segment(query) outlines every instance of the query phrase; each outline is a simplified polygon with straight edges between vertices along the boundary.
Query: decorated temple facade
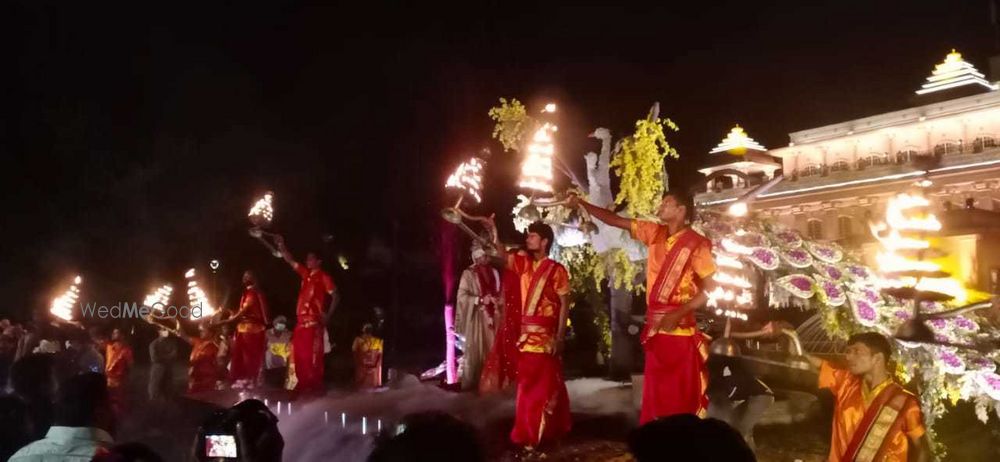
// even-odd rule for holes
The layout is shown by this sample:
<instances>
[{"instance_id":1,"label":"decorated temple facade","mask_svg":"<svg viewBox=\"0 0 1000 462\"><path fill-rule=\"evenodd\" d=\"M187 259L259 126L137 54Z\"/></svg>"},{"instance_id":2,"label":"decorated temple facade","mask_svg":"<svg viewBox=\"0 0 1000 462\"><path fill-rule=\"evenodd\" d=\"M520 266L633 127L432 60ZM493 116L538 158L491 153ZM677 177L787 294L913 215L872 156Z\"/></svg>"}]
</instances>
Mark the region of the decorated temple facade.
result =
<instances>
[{"instance_id":1,"label":"decorated temple facade","mask_svg":"<svg viewBox=\"0 0 1000 462\"><path fill-rule=\"evenodd\" d=\"M944 223L945 245L960 263L954 274L970 286L990 291L1000 274L1000 219L1000 91L959 54L952 51L913 96L919 104L911 108L790 133L788 146L768 150L743 147L736 150L713 151L701 172L707 175L705 191L694 197L700 207L725 209L773 176L780 176L780 181L756 195L749 207L752 212L798 230L811 239L834 241L861 250L867 260L874 256L874 244L868 230L868 222L881 216L890 197L918 181L928 179L934 183L929 199ZM735 174L741 169L747 174L745 179Z\"/></svg>"}]
</instances>

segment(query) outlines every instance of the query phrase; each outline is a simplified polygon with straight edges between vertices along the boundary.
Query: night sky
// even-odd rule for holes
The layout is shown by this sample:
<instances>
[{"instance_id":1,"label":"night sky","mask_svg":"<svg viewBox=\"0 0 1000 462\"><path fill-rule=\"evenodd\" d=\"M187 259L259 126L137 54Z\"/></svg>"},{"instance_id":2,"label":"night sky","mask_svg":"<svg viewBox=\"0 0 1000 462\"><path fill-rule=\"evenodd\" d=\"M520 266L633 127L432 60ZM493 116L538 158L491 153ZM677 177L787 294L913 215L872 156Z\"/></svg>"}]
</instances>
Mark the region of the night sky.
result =
<instances>
[{"instance_id":1,"label":"night sky","mask_svg":"<svg viewBox=\"0 0 1000 462\"><path fill-rule=\"evenodd\" d=\"M277 193L275 228L284 233L294 254L323 245L322 235L335 236L326 252L346 255L354 266L333 273L344 288L346 310L356 313L391 303L389 259L396 224L401 305L415 317L424 312L431 327L440 315L440 209L448 200L442 188L447 173L460 161L484 147L492 148L484 211L496 211L504 221L514 201L517 158L504 154L491 139L487 111L501 96L518 98L533 108L550 100L560 104L559 154L583 173L583 154L599 146L584 135L603 125L622 137L656 100L682 130L668 136L683 158L668 165L674 182L683 182L735 122L767 147L784 145L789 132L907 107L915 89L953 46L985 73L990 56L1000 53L987 1L659 2L657 6L553 6L494 1L465 3L449 8L418 5L399 7L354 2L324 6L272 1L270 6L231 5L186 7L174 1L154 8L137 2L102 8L91 2L31 1L9 4L2 13L6 45L2 143L3 257L0 261L0 314L24 318L33 309L45 309L74 273L84 274L84 301L136 301L155 284L169 281L180 287L183 270L194 265L207 275L210 258L224 262L217 288L234 303L239 270L257 268L277 312L292 312L296 277L246 234L246 212L255 196L270 188ZM504 238L515 240L508 223Z\"/></svg>"}]
</instances>

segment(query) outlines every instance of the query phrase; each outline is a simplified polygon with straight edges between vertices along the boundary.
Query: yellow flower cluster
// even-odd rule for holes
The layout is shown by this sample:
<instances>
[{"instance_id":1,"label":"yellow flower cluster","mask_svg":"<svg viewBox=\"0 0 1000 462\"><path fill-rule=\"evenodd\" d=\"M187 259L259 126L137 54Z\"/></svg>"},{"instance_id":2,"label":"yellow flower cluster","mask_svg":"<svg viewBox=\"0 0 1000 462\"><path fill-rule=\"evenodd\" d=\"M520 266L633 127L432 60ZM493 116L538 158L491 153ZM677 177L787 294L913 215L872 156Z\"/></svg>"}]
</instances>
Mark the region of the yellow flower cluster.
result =
<instances>
[{"instance_id":1,"label":"yellow flower cluster","mask_svg":"<svg viewBox=\"0 0 1000 462\"><path fill-rule=\"evenodd\" d=\"M532 119L528 116L524 105L516 99L509 100L500 97L500 105L491 108L488 113L489 117L496 122L491 136L500 142L506 152L519 150L524 135L533 123Z\"/></svg>"},{"instance_id":2,"label":"yellow flower cluster","mask_svg":"<svg viewBox=\"0 0 1000 462\"><path fill-rule=\"evenodd\" d=\"M616 204L626 204L626 212L633 217L640 217L653 215L664 191L664 158L668 156L675 158L679 157L677 151L667 143L664 129L678 130L677 126L669 119L647 119L636 121L636 131L631 137L624 139L619 150L611 160L610 165L621 179L619 191L615 199Z\"/></svg>"}]
</instances>

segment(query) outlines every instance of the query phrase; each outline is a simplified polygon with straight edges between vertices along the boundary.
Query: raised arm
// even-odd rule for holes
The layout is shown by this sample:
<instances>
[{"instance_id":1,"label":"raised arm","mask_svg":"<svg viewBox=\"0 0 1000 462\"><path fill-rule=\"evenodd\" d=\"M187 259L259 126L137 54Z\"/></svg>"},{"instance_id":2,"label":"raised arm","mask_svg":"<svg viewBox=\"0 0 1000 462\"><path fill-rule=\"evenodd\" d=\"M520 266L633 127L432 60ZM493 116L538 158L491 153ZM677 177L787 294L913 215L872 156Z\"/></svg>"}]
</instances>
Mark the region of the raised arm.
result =
<instances>
[{"instance_id":1,"label":"raised arm","mask_svg":"<svg viewBox=\"0 0 1000 462\"><path fill-rule=\"evenodd\" d=\"M627 230L631 229L631 220L621 216L610 210L591 204L575 195L571 196L569 206L574 208L578 206L583 207L590 215L611 226Z\"/></svg>"},{"instance_id":2,"label":"raised arm","mask_svg":"<svg viewBox=\"0 0 1000 462\"><path fill-rule=\"evenodd\" d=\"M288 250L285 244L283 236L279 235L275 235L274 239L277 246L278 250L281 255L282 259L287 263L294 268L296 268L298 264Z\"/></svg>"}]
</instances>

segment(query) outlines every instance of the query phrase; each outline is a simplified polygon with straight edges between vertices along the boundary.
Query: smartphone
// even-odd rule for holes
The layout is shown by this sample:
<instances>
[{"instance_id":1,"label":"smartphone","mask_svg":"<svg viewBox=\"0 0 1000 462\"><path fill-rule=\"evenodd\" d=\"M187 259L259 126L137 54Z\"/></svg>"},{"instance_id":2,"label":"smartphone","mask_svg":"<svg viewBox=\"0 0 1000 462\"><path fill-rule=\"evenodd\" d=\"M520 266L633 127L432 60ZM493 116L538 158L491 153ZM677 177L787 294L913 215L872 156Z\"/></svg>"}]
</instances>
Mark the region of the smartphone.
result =
<instances>
[{"instance_id":1,"label":"smartphone","mask_svg":"<svg viewBox=\"0 0 1000 462\"><path fill-rule=\"evenodd\" d=\"M224 434L216 435L205 435L205 442L206 456L212 458L237 458L237 443L234 435Z\"/></svg>"}]
</instances>

